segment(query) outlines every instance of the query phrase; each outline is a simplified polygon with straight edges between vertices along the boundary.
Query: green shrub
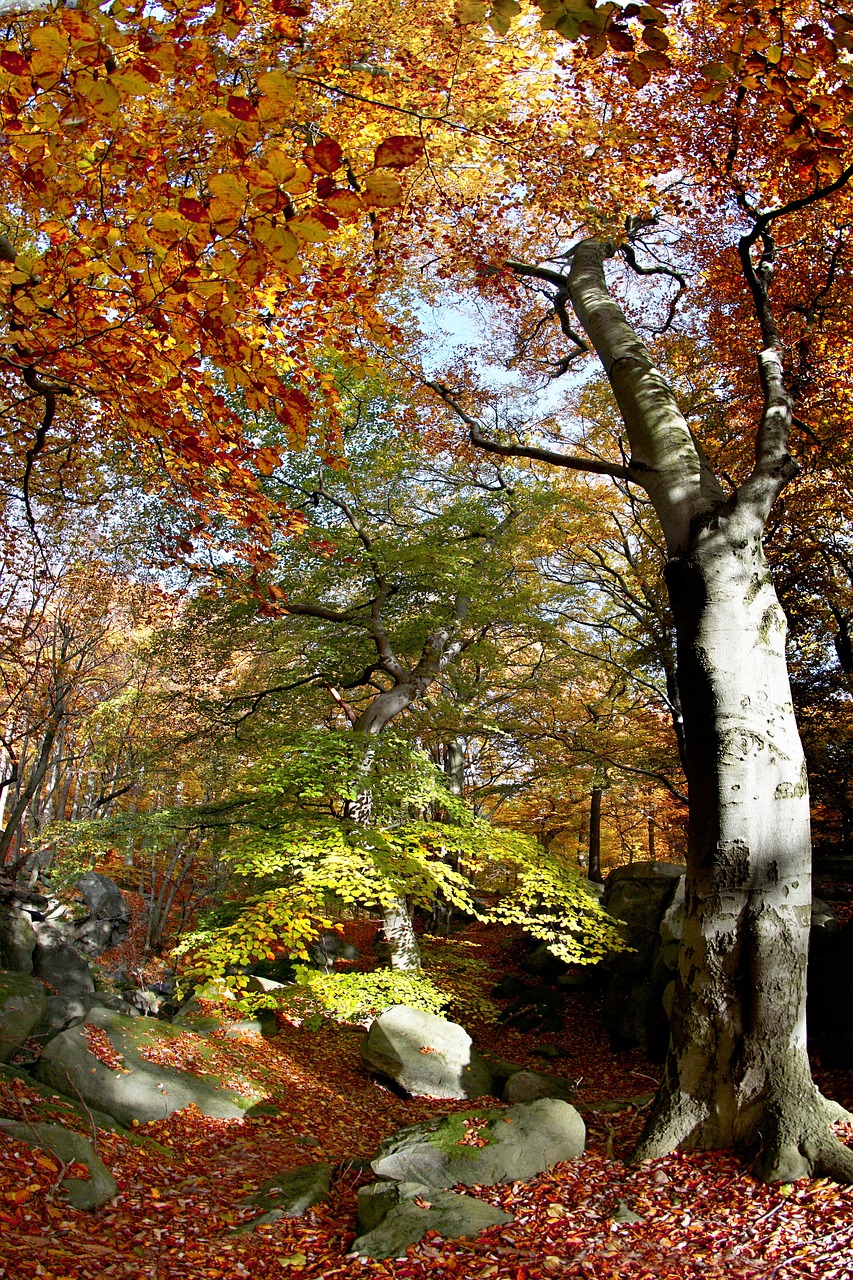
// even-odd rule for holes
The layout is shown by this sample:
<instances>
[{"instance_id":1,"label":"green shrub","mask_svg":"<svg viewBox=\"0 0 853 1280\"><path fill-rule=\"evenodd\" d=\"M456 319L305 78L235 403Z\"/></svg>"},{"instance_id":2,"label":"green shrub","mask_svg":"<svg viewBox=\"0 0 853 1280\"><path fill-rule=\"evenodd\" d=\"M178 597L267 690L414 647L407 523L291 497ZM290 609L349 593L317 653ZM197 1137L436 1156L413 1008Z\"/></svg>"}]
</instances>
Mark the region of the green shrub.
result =
<instances>
[{"instance_id":1,"label":"green shrub","mask_svg":"<svg viewBox=\"0 0 853 1280\"><path fill-rule=\"evenodd\" d=\"M381 969L368 973L337 973L327 974L296 965L295 976L297 985L282 998L283 1008L300 1017L304 1025L317 1026L325 1019L341 1022L368 1022L393 1005L400 1004L434 1014L441 1014L451 998L424 975Z\"/></svg>"}]
</instances>

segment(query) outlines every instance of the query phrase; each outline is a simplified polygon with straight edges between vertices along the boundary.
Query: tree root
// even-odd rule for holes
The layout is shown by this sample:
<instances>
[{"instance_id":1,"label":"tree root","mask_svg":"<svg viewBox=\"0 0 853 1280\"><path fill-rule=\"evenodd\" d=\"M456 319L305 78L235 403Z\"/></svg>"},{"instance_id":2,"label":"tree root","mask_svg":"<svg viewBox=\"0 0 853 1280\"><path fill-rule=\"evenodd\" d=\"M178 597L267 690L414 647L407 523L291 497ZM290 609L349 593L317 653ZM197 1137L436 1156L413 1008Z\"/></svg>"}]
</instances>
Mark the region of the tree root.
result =
<instances>
[{"instance_id":1,"label":"tree root","mask_svg":"<svg viewBox=\"0 0 853 1280\"><path fill-rule=\"evenodd\" d=\"M829 1125L839 1120L850 1121L852 1116L840 1105L819 1095L815 1089L815 1097L804 1110L766 1107L760 1128L751 1141L746 1137L738 1146L743 1155L751 1161L751 1172L760 1180L767 1183L792 1182L805 1177L824 1177L843 1184L853 1184L853 1150L829 1133ZM632 1164L664 1157L678 1148L713 1149L726 1143L711 1141L705 1129L712 1110L700 1100L663 1091L655 1101L644 1130L630 1158Z\"/></svg>"}]
</instances>

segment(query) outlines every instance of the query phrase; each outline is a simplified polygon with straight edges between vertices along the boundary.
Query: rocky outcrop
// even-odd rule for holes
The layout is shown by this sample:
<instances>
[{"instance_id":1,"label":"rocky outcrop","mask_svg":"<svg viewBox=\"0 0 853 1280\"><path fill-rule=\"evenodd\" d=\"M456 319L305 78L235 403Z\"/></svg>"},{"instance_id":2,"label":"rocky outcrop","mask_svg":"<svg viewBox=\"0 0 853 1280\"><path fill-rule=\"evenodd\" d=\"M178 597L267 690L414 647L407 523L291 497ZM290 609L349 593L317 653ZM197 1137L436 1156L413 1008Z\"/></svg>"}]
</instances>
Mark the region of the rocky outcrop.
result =
<instances>
[{"instance_id":1,"label":"rocky outcrop","mask_svg":"<svg viewBox=\"0 0 853 1280\"><path fill-rule=\"evenodd\" d=\"M88 917L75 923L74 929L76 945L86 954L93 957L100 955L104 950L119 945L127 933L131 916L131 912L123 893L115 882L108 877L89 871L77 880L76 886L88 910Z\"/></svg>"},{"instance_id":2,"label":"rocky outcrop","mask_svg":"<svg viewBox=\"0 0 853 1280\"><path fill-rule=\"evenodd\" d=\"M377 1183L361 1189L358 1194L358 1236L351 1246L350 1253L378 1260L405 1255L406 1249L431 1230L447 1239L470 1237L491 1226L505 1224L513 1220L512 1216L474 1197L445 1190L437 1190L423 1183L404 1182L400 1183Z\"/></svg>"},{"instance_id":3,"label":"rocky outcrop","mask_svg":"<svg viewBox=\"0 0 853 1280\"><path fill-rule=\"evenodd\" d=\"M196 1063L204 1063L213 1056L205 1038L153 1019L129 1019L104 1008L93 1008L84 1023L64 1031L46 1045L36 1069L37 1078L62 1093L77 1091L88 1105L108 1113L125 1126L162 1119L178 1109L193 1104L206 1115L219 1118L240 1118L265 1096L262 1088L247 1077L245 1095L224 1087L213 1072L197 1075L174 1067L157 1065L143 1056L146 1050L154 1053L158 1048L173 1051L177 1040L182 1038L182 1047ZM109 1066L90 1050L86 1026L104 1032L119 1065Z\"/></svg>"},{"instance_id":4,"label":"rocky outcrop","mask_svg":"<svg viewBox=\"0 0 853 1280\"><path fill-rule=\"evenodd\" d=\"M12 902L2 902L0 906L0 968L11 971L27 974L31 973L33 968L32 956L37 943L37 938L29 917L18 905Z\"/></svg>"},{"instance_id":5,"label":"rocky outcrop","mask_svg":"<svg viewBox=\"0 0 853 1280\"><path fill-rule=\"evenodd\" d=\"M502 1099L510 1104L525 1103L544 1098L554 1098L569 1102L573 1100L576 1093L575 1085L567 1079L551 1073L522 1070L510 1074L502 1091Z\"/></svg>"},{"instance_id":6,"label":"rocky outcrop","mask_svg":"<svg viewBox=\"0 0 853 1280\"><path fill-rule=\"evenodd\" d=\"M528 1179L560 1162L577 1159L585 1148L585 1125L578 1112L567 1101L542 1099L504 1109L481 1109L456 1113L403 1129L384 1140L370 1166L379 1178L423 1183L438 1188L495 1184Z\"/></svg>"},{"instance_id":7,"label":"rocky outcrop","mask_svg":"<svg viewBox=\"0 0 853 1280\"><path fill-rule=\"evenodd\" d=\"M0 1062L7 1062L16 1048L26 1040L41 1021L45 1013L47 1000L44 988L40 982L24 973L14 973L2 971L0 975Z\"/></svg>"},{"instance_id":8,"label":"rocky outcrop","mask_svg":"<svg viewBox=\"0 0 853 1280\"><path fill-rule=\"evenodd\" d=\"M807 1011L810 1039L818 1049L823 1066L833 1068L853 1068L853 919L841 929L833 913L830 921L821 909L825 904L818 905L817 926L813 923L808 972L808 1004Z\"/></svg>"},{"instance_id":9,"label":"rocky outcrop","mask_svg":"<svg viewBox=\"0 0 853 1280\"><path fill-rule=\"evenodd\" d=\"M386 1010L371 1024L368 1034L362 1041L362 1061L367 1070L387 1078L411 1095L457 1099L490 1096L493 1084L485 1059L473 1048L470 1036L458 1025L440 1017L398 1004Z\"/></svg>"},{"instance_id":10,"label":"rocky outcrop","mask_svg":"<svg viewBox=\"0 0 853 1280\"><path fill-rule=\"evenodd\" d=\"M639 1044L652 1061L663 1059L668 1041L668 1020L662 997L676 970L684 899L684 867L666 863L637 863L616 869L607 876L602 902L604 907L615 920L620 932L632 950L613 954L604 962L605 978L603 1019L614 1046L623 1048Z\"/></svg>"}]
</instances>

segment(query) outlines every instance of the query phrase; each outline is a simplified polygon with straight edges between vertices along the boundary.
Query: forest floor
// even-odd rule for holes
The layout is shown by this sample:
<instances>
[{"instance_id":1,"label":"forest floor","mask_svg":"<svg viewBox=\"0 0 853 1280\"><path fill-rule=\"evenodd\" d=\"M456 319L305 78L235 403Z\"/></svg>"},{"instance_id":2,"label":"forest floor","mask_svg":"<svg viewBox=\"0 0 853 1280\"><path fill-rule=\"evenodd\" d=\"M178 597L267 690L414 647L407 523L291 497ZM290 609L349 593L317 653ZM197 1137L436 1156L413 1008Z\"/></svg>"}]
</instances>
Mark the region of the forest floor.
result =
<instances>
[{"instance_id":1,"label":"forest floor","mask_svg":"<svg viewBox=\"0 0 853 1280\"><path fill-rule=\"evenodd\" d=\"M488 994L495 980L518 965L520 946L505 930L475 926L450 942L431 944L448 971L464 945L466 1025L481 1051L578 1081L578 1104L635 1098L614 1111L584 1111L589 1136L585 1155L526 1182L473 1189L473 1193L515 1215L513 1223L450 1242L432 1234L410 1249L405 1259L375 1262L346 1256L356 1232L356 1190L373 1179L358 1164L373 1155L380 1140L400 1127L471 1104L399 1097L368 1078L360 1065L360 1029L328 1025L317 1031L282 1020L275 1040L250 1036L220 1043L236 1070L262 1057L277 1115L215 1121L189 1109L135 1130L136 1140L99 1130L98 1152L120 1184L118 1197L95 1213L71 1210L56 1186L62 1173L54 1159L30 1146L0 1138L0 1275L6 1280L243 1280L381 1280L448 1276L476 1280L531 1280L542 1277L690 1280L694 1277L853 1280L853 1190L820 1180L768 1187L757 1182L727 1153L674 1155L633 1168L625 1162L644 1120L641 1096L654 1090L659 1072L636 1051L610 1051L594 994L566 993L564 1029L558 1034L519 1033L488 1019ZM241 1203L273 1174L316 1159L335 1165L331 1198L301 1219L282 1218L245 1235L235 1229L258 1214ZM0 1082L0 1115L23 1118L37 1097L25 1081ZM814 1071L822 1091L853 1108L853 1072L822 1072ZM545 1045L556 1045L566 1056L548 1062L530 1051ZM613 1220L621 1205L642 1218L635 1224ZM841 1137L853 1141L853 1126L838 1127ZM161 1145L138 1144L141 1134Z\"/></svg>"}]
</instances>

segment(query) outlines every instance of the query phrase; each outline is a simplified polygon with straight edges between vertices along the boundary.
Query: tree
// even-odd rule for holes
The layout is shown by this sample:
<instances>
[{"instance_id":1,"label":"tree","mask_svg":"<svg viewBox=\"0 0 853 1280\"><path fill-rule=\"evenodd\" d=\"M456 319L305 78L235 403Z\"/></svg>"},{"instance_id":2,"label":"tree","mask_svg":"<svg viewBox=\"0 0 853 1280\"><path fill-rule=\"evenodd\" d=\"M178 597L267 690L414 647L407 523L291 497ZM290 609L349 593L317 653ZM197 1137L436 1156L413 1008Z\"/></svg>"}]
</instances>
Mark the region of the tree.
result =
<instances>
[{"instance_id":1,"label":"tree","mask_svg":"<svg viewBox=\"0 0 853 1280\"><path fill-rule=\"evenodd\" d=\"M605 473L643 488L654 508L667 545L666 581L675 621L690 808L686 915L665 1077L637 1151L637 1158L661 1155L680 1144L709 1147L732 1146L750 1154L763 1178L787 1181L813 1171L853 1180L853 1155L828 1133L838 1108L821 1097L811 1080L805 1042L805 974L811 894L808 790L804 760L793 713L784 657L785 620L772 586L762 547L762 533L778 496L799 471L788 450L793 407L783 371L785 348L770 301L779 220L824 201L831 208L829 226L844 213L830 203L853 172L852 168L829 180L816 177L806 193L760 204L732 170L757 141L736 134L729 155L729 173L741 225L738 250L744 285L760 335L758 407L753 460L739 483L717 476L650 349L608 288L604 264L622 248L630 265L647 221L629 218L621 237L583 236L560 255L559 265L509 262L516 276L550 286L551 305L579 350L594 350L609 379L623 421L628 455L621 463L551 453L555 464ZM433 380L432 387L466 424L475 444L511 456L543 456L543 450L496 439L444 384ZM574 335L567 308L571 307L585 337Z\"/></svg>"},{"instance_id":2,"label":"tree","mask_svg":"<svg viewBox=\"0 0 853 1280\"><path fill-rule=\"evenodd\" d=\"M809 896L807 787L785 677L782 618L766 570L760 536L776 499L797 471L789 453L793 392L822 435L839 422L829 411L853 334L843 281L849 276L849 64L853 19L813 2L644 7L502 0L406 6L331 4L313 16L273 0L248 11L237 5L128 10L132 22L86 7L19 21L18 46L3 51L3 125L14 164L3 171L5 203L18 240L4 247L10 383L24 399L16 456L24 485L70 383L94 387L132 440L155 441L188 498L202 506L194 538L204 540L206 501L268 538L269 511L257 498L257 475L272 461L225 416L221 448L212 364L237 381L244 365L252 396L274 406L297 442L305 437L306 391L287 382L274 360L296 358L295 381L319 385L316 326L330 324L345 346L369 340L394 352L407 319L399 290L421 288L435 298L449 276L496 304L492 348L514 329L516 365L529 371L562 340L558 369L597 352L626 424L624 457L569 453L519 440L520 421L497 437L477 415L484 388L462 403L473 372L464 362L431 383L483 449L582 469L645 489L667 541L691 802L688 910L667 1077L639 1151L659 1155L678 1143L736 1146L755 1157L762 1176L787 1179L812 1170L853 1178L853 1157L826 1134L832 1111L813 1089L805 1053L802 997ZM687 419L657 361L668 358L663 342L642 340L636 281L616 304L604 272L618 252L672 325L690 278L702 276L683 314L730 392L725 418ZM339 234L339 208L402 209L396 222L377 214L368 236ZM333 219L333 248L306 252L314 275L293 283L290 235L310 246ZM376 136L376 120L388 114L430 135ZM409 192L375 183L398 166L410 170ZM279 307L290 323L274 355L266 343ZM780 247L774 231L796 215L803 236ZM761 348L759 380L749 371L756 324ZM526 15L535 9L550 35L534 38ZM79 410L68 422L85 437L94 420ZM142 141L165 134L150 167Z\"/></svg>"},{"instance_id":3,"label":"tree","mask_svg":"<svg viewBox=\"0 0 853 1280\"><path fill-rule=\"evenodd\" d=\"M318 662L315 677L329 688L362 750L366 777L373 767L376 735L429 696L435 697L462 656L481 649L490 637L532 612L539 590L530 573L525 541L550 503L523 475L507 478L493 462L438 453L414 463L394 421L401 408L364 381L344 389L341 402L351 404L354 423L345 433L342 463L333 468L295 460L277 470L272 481L284 489L287 503L312 513L304 534L277 549L275 576L266 589L286 620L278 629L302 635L305 649ZM385 906L384 929L393 968L418 968L418 946L404 900ZM348 799L344 817L371 825L369 789Z\"/></svg>"}]
</instances>

